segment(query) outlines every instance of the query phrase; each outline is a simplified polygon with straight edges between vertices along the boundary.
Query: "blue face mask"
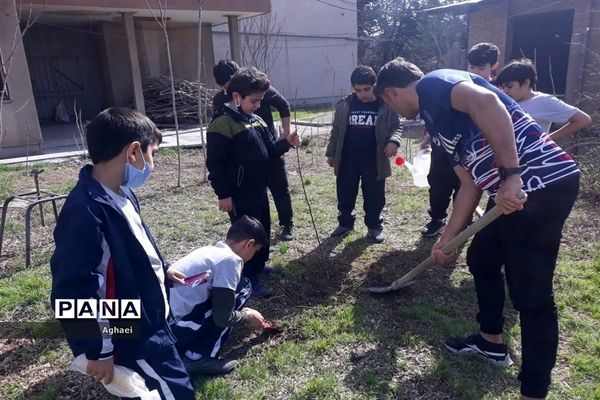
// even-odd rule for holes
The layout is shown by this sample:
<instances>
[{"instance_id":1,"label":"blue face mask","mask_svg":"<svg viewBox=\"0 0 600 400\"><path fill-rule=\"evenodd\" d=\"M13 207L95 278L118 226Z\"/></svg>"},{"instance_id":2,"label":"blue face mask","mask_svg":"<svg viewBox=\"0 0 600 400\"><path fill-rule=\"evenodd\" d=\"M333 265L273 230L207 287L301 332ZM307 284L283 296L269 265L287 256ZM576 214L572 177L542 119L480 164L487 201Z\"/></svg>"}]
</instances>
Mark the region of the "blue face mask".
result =
<instances>
[{"instance_id":1,"label":"blue face mask","mask_svg":"<svg viewBox=\"0 0 600 400\"><path fill-rule=\"evenodd\" d=\"M152 171L151 167L146 161L143 156L142 150L140 146L140 153L144 162L144 166L142 170L138 169L128 161L125 166L125 170L124 179L122 185L129 188L137 188L142 186L146 181L149 177Z\"/></svg>"}]
</instances>

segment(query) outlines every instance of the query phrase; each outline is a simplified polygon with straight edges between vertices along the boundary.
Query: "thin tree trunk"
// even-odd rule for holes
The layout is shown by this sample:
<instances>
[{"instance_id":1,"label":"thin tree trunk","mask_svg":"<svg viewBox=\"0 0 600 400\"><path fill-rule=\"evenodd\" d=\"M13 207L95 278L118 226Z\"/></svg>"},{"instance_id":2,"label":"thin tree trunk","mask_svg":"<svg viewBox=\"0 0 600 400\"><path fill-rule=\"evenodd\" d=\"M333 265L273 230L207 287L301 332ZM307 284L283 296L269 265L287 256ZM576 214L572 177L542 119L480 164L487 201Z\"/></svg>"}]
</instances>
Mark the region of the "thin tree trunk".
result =
<instances>
[{"instance_id":1,"label":"thin tree trunk","mask_svg":"<svg viewBox=\"0 0 600 400\"><path fill-rule=\"evenodd\" d=\"M181 187L181 154L179 132L179 127L177 111L176 100L176 94L175 90L173 69L170 48L170 43L166 25L163 28L165 36L167 51L167 57L169 69L170 78L171 82L171 90L172 104L175 127L178 164L177 187Z\"/></svg>"},{"instance_id":2,"label":"thin tree trunk","mask_svg":"<svg viewBox=\"0 0 600 400\"><path fill-rule=\"evenodd\" d=\"M159 16L150 5L149 0L145 0L147 7L152 14L153 17L163 31L166 43L167 57L170 78L173 115L175 125L178 166L177 187L181 187L181 158L178 115L177 116L176 96L172 60L170 48L170 42L167 27L167 0L165 0L163 7L162 0L158 0L159 11L160 13L160 19Z\"/></svg>"},{"instance_id":3,"label":"thin tree trunk","mask_svg":"<svg viewBox=\"0 0 600 400\"><path fill-rule=\"evenodd\" d=\"M202 151L203 155L202 176L201 182L203 183L207 182L207 170L206 166L207 152L204 134L204 109L202 99L202 92L201 73L203 64L202 53L202 13L204 0L199 0L198 25L198 67L197 71L198 87L198 116L200 128L200 132Z\"/></svg>"}]
</instances>

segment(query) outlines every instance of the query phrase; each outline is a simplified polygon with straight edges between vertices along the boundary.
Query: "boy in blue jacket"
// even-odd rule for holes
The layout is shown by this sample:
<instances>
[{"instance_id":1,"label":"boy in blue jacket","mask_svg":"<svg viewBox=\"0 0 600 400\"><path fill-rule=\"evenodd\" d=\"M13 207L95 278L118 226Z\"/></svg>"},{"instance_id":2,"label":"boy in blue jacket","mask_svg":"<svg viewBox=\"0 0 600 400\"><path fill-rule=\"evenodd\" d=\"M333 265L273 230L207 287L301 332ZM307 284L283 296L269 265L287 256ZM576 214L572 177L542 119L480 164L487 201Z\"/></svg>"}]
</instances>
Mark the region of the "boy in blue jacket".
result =
<instances>
[{"instance_id":1,"label":"boy in blue jacket","mask_svg":"<svg viewBox=\"0 0 600 400\"><path fill-rule=\"evenodd\" d=\"M168 267L161 255L149 230L141 219L138 201L131 189L141 186L148 178L154 166L153 158L162 139L161 133L147 117L136 111L119 108L109 108L98 115L85 127L90 157L93 163L82 168L76 185L69 195L62 209L54 234L56 249L51 259L52 283L52 302L58 299L140 299L142 317L135 321L137 331L129 336L110 335L106 331L107 319L62 320L70 347L75 357L82 355L88 360L86 373L107 385L113 380L114 365L121 365L134 371L143 377L149 391L158 391L163 399L195 399L189 376L175 347L175 338L167 322L169 310L167 285L169 281L183 283L183 275ZM111 320L110 326L127 322L123 320Z\"/></svg>"}]
</instances>

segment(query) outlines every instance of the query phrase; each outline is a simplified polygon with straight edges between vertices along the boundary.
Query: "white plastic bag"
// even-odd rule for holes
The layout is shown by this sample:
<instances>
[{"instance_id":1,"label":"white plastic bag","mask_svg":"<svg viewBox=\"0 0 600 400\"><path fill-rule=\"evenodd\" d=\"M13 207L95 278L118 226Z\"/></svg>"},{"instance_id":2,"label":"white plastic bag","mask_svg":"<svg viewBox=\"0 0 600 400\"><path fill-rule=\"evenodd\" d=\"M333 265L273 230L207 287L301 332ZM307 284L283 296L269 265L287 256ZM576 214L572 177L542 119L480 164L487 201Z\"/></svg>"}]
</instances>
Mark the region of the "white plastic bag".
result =
<instances>
[{"instance_id":1,"label":"white plastic bag","mask_svg":"<svg viewBox=\"0 0 600 400\"><path fill-rule=\"evenodd\" d=\"M65 104L63 100L56 106L55 113L55 121L58 122L70 122L70 118Z\"/></svg>"},{"instance_id":2,"label":"white plastic bag","mask_svg":"<svg viewBox=\"0 0 600 400\"><path fill-rule=\"evenodd\" d=\"M119 397L132 398L138 397L144 400L161 400L160 395L157 390L149 391L143 378L136 372L128 368L118 365L114 365L114 376L112 382L107 385L103 383L108 392ZM70 363L69 370L76 371L87 375L86 370L89 363L84 354L81 354Z\"/></svg>"},{"instance_id":3,"label":"white plastic bag","mask_svg":"<svg viewBox=\"0 0 600 400\"><path fill-rule=\"evenodd\" d=\"M412 176L414 185L418 187L429 187L427 176L429 173L431 161L431 152L428 150L420 149L416 157L413 158L413 163L405 162L405 164Z\"/></svg>"}]
</instances>

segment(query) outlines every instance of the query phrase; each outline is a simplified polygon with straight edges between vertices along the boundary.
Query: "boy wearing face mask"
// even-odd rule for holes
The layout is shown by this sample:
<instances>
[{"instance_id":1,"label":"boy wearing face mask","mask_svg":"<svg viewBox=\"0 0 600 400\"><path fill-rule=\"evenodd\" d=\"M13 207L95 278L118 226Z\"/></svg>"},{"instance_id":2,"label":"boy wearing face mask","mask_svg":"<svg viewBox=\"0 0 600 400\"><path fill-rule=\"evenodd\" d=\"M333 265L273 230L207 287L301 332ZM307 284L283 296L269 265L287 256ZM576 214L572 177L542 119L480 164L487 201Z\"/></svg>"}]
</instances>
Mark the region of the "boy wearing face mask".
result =
<instances>
[{"instance_id":1,"label":"boy wearing face mask","mask_svg":"<svg viewBox=\"0 0 600 400\"><path fill-rule=\"evenodd\" d=\"M162 140L162 134L149 119L139 112L121 108L110 108L97 115L85 128L90 157L93 163L82 168L76 185L70 193L61 211L54 234L56 248L50 262L52 274L52 305L56 299L98 300L111 299L139 299L141 307L141 318L135 320L115 319L87 319L61 320L65 329L68 342L75 357L83 356L87 361L87 373L107 386L112 382L115 365L123 366L139 374L144 380L148 390L161 392L161 398L194 399L194 392L187 372L175 346L175 338L167 322L169 308L167 287L172 282L183 283L184 275L168 267L161 255L149 230L141 219L138 201L131 189L139 187L148 179L154 165L153 158ZM133 326L133 330L122 335L111 332L108 328Z\"/></svg>"},{"instance_id":2,"label":"boy wearing face mask","mask_svg":"<svg viewBox=\"0 0 600 400\"><path fill-rule=\"evenodd\" d=\"M233 76L227 88L228 101L221 114L211 122L207 132L207 166L209 173L208 178L218 199L219 210L228 213L232 223L245 215L259 219L267 234L267 242L255 256L244 265L243 275L251 281L253 295L260 298L271 296L271 290L261 280L269 254L269 244L271 222L267 192L270 159L279 157L292 147L300 145L299 136L295 131L275 141L271 135L265 121L255 114L270 84L266 75L252 67L239 69Z\"/></svg>"},{"instance_id":3,"label":"boy wearing face mask","mask_svg":"<svg viewBox=\"0 0 600 400\"><path fill-rule=\"evenodd\" d=\"M270 160L268 188L271 193L279 219L279 224L281 228L280 240L289 241L294 239L293 211L285 163L285 157L277 157ZM260 106L255 112L267 125L273 139L276 140L279 136L276 130L273 118L272 109L276 109L280 117L282 131L281 136L285 137L291 132L290 117L291 113L288 101L271 85L264 96ZM217 84L223 89L213 96L213 119L221 115L228 100L227 89L232 76L241 68L232 60L220 60L213 68L213 75Z\"/></svg>"}]
</instances>

